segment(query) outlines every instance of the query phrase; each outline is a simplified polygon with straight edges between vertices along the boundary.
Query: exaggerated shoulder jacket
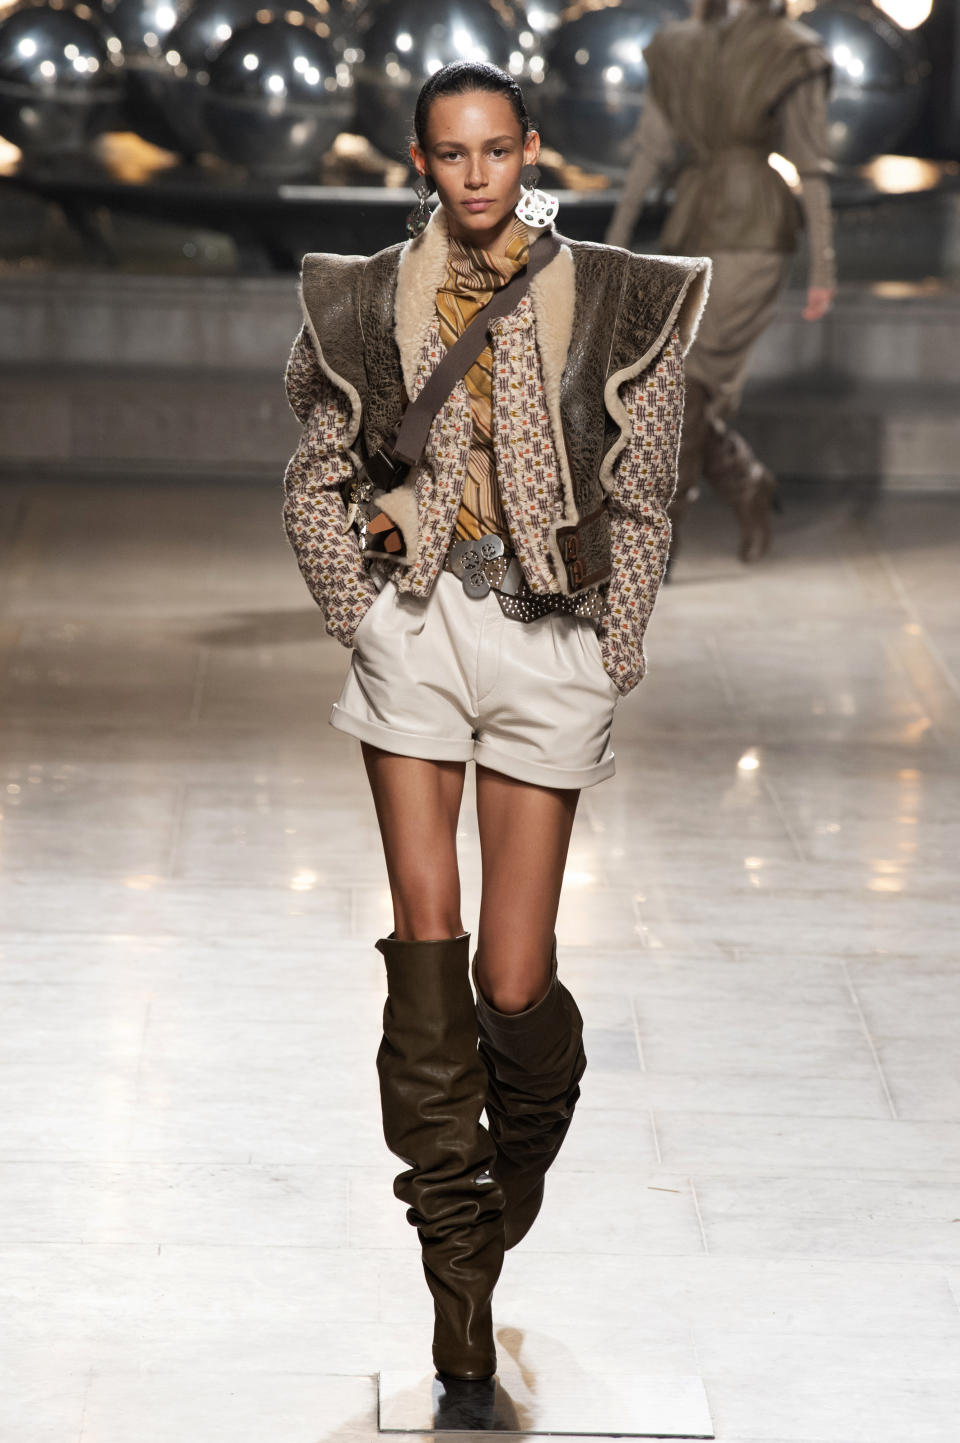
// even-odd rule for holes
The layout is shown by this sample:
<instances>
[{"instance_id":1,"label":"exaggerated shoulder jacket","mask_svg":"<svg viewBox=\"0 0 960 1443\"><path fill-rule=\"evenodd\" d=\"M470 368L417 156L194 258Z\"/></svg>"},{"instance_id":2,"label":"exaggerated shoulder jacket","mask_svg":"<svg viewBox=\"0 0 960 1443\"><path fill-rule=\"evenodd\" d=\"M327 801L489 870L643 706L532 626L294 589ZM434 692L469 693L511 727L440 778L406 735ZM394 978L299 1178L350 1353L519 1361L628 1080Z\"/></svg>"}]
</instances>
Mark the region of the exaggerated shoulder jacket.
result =
<instances>
[{"instance_id":1,"label":"exaggerated shoulder jacket","mask_svg":"<svg viewBox=\"0 0 960 1443\"><path fill-rule=\"evenodd\" d=\"M706 295L709 261L634 255L625 250L562 238L561 249L510 314L492 323L494 448L504 510L525 577L535 592L568 593L599 585L606 599L602 639L607 667L623 691L643 675L642 633L662 575L670 537L666 509L676 483L676 452L682 408L682 357L693 339ZM301 279L304 322L287 367L287 394L305 430L285 475L285 527L312 592L325 611L329 631L347 644L376 592L352 531L346 531L341 487L397 423L406 396L415 397L444 353L436 315L436 293L445 275L449 239L444 212L438 207L421 237L369 256L306 255ZM398 522L406 541L406 556L394 572L399 591L428 596L453 536L470 442L470 407L465 385L460 381L434 420L422 462L405 484L378 503Z\"/></svg>"}]
</instances>

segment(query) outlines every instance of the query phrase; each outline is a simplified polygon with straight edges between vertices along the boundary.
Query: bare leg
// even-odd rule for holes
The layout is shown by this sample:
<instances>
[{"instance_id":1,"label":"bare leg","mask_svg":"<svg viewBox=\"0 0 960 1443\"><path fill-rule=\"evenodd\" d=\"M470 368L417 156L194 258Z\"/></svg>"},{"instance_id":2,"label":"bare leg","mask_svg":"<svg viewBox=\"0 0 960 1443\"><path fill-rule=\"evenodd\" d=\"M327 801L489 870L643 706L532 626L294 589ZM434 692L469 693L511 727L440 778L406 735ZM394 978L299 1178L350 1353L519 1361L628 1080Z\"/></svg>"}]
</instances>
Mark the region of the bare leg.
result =
<instances>
[{"instance_id":1,"label":"bare leg","mask_svg":"<svg viewBox=\"0 0 960 1443\"><path fill-rule=\"evenodd\" d=\"M398 940L429 940L454 937L462 933L460 882L456 846L456 831L464 784L465 764L403 757L363 743L362 751L380 828L394 909L395 933Z\"/></svg>"},{"instance_id":2,"label":"bare leg","mask_svg":"<svg viewBox=\"0 0 960 1443\"><path fill-rule=\"evenodd\" d=\"M482 860L482 896L478 934L477 981L486 1000L500 1012L518 1013L542 999L550 983L553 942L564 868L580 791L572 789L552 789L519 782L490 769L477 766L477 804Z\"/></svg>"},{"instance_id":3,"label":"bare leg","mask_svg":"<svg viewBox=\"0 0 960 1443\"><path fill-rule=\"evenodd\" d=\"M502 1265L505 1243L504 1194L491 1175L496 1149L481 1121L489 1080L478 1050L479 1028L469 973L469 937L462 932L455 828L462 795L464 765L405 758L365 745L363 751L381 829L395 912L395 935L376 942L386 965L387 993L377 1060L385 1141L406 1166L394 1181L394 1192L407 1206L407 1220L418 1229L425 1277L434 1301L433 1363L441 1375L471 1382L489 1379L497 1368L491 1299Z\"/></svg>"}]
</instances>

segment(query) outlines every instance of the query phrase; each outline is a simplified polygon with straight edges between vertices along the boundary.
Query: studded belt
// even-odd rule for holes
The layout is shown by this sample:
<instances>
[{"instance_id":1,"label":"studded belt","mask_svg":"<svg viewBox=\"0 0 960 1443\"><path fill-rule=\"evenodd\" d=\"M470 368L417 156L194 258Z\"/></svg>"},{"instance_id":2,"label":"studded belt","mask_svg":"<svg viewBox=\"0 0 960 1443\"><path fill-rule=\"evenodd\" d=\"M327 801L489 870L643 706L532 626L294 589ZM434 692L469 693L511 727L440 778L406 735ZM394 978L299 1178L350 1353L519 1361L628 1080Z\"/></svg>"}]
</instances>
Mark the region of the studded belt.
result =
<instances>
[{"instance_id":1,"label":"studded belt","mask_svg":"<svg viewBox=\"0 0 960 1443\"><path fill-rule=\"evenodd\" d=\"M488 534L474 540L456 541L447 552L442 566L459 578L467 596L479 599L493 592L500 609L508 619L526 623L535 621L546 614L555 611L579 616L597 626L603 603L595 589L573 596L552 593L534 593L528 585L516 554L507 548L500 535Z\"/></svg>"},{"instance_id":2,"label":"studded belt","mask_svg":"<svg viewBox=\"0 0 960 1443\"><path fill-rule=\"evenodd\" d=\"M513 551L508 551L502 538L494 533L475 539L457 541L449 549L444 560L444 569L451 571L460 581L466 594L475 598L483 598L492 590L507 596L515 596L526 588L520 563Z\"/></svg>"}]
</instances>

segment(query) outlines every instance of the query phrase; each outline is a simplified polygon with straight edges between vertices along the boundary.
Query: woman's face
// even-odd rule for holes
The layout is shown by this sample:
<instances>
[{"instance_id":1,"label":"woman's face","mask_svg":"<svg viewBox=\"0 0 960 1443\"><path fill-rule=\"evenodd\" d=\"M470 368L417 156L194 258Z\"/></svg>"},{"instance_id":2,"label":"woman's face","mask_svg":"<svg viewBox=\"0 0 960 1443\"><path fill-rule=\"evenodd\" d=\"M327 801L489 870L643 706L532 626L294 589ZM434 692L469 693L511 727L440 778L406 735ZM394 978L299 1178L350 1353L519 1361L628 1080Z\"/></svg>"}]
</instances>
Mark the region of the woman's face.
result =
<instances>
[{"instance_id":1,"label":"woman's face","mask_svg":"<svg viewBox=\"0 0 960 1443\"><path fill-rule=\"evenodd\" d=\"M479 91L436 98L429 108L424 148L412 142L409 153L417 170L433 178L452 233L474 245L490 249L509 232L520 191L520 176L523 165L535 162L539 153L539 135L531 130L525 140L510 100L504 94Z\"/></svg>"}]
</instances>

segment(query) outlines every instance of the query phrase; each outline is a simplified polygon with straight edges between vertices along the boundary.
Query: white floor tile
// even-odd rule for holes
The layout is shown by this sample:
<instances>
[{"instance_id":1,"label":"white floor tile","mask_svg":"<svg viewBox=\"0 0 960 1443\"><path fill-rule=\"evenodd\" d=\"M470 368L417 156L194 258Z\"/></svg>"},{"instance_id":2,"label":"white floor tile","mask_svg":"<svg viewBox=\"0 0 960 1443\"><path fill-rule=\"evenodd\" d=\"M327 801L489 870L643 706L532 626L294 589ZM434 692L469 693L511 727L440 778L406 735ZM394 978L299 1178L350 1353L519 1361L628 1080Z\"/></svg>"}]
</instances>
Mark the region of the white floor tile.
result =
<instances>
[{"instance_id":1,"label":"white floor tile","mask_svg":"<svg viewBox=\"0 0 960 1443\"><path fill-rule=\"evenodd\" d=\"M18 529L4 536L0 646L0 998L5 1024L0 1057L0 1299L9 1338L0 1434L49 1443L375 1440L374 1375L428 1353L432 1317L415 1235L391 1189L400 1165L383 1145L375 1067L385 975L372 941L391 928L390 894L357 745L326 725L347 655L327 638L280 533L277 494L211 487L32 485L17 492ZM648 631L649 677L617 713L617 779L582 795L558 927L561 973L583 1005L589 1061L581 1104L531 1237L508 1256L495 1299L501 1347L554 1337L587 1367L703 1376L721 1443L956 1443L960 1278L960 1076L955 1058L960 614L954 578L955 498L884 497L865 519L818 510L801 494L768 562L742 568L706 501ZM459 834L466 926L476 927L479 855L469 782Z\"/></svg>"}]
</instances>

